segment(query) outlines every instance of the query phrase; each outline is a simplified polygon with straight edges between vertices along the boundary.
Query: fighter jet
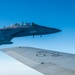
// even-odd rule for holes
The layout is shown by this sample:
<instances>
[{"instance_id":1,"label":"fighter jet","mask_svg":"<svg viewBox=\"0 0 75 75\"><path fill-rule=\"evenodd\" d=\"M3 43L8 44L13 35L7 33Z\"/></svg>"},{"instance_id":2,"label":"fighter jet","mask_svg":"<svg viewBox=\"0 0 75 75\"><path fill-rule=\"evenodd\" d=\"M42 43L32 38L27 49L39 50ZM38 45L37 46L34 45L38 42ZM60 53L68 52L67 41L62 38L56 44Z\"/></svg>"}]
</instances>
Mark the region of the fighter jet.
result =
<instances>
[{"instance_id":1,"label":"fighter jet","mask_svg":"<svg viewBox=\"0 0 75 75\"><path fill-rule=\"evenodd\" d=\"M16 23L16 24L6 27L4 25L4 28L0 28L0 45L8 44L12 44L14 42L11 42L12 39L16 37L29 36L33 36L34 37L36 35L41 35L41 36L46 34L50 34L60 32L61 30L54 28L42 26L34 23L29 23L23 24L25 23L20 24Z\"/></svg>"}]
</instances>

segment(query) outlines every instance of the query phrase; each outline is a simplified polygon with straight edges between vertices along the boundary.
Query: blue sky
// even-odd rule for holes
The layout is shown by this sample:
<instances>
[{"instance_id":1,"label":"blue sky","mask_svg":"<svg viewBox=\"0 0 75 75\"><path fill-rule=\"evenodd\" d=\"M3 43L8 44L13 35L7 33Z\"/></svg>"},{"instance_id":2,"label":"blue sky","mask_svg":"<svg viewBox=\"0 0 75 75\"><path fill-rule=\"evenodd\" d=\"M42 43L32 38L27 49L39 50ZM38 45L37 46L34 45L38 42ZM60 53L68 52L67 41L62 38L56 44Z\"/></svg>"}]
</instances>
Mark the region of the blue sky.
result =
<instances>
[{"instance_id":1,"label":"blue sky","mask_svg":"<svg viewBox=\"0 0 75 75\"><path fill-rule=\"evenodd\" d=\"M21 23L23 20L24 22L34 22L41 25L48 26L48 27L54 27L60 29L63 31L59 33L56 33L57 34L45 35L41 39L40 36L35 36L35 38L32 37L31 35L30 37L20 37L20 38L16 38L12 40L15 43L11 45L5 45L0 47L0 48L14 47L14 46L30 46L30 47L37 47L37 48L49 49L49 50L56 50L56 51L67 52L67 53L72 53L75 54L75 1L74 0L0 0L0 28L4 27L4 26L8 26L11 25L15 23L18 22L18 23ZM13 73L15 73L14 75L16 75L16 72L18 75L21 75L20 73L23 73L22 75L25 75L26 73L27 75L31 75L31 72L33 73L33 75L35 75L35 74L38 75L38 73L33 72L32 70L30 70L30 68L27 67L27 66L25 66L24 65L13 59L14 59L5 54L4 53L0 52L0 60L1 62L0 62L0 66L2 66L4 69L2 70L2 68L0 67L0 72L1 74L0 75L6 75L6 74L3 74L3 72L7 71L7 75L10 75L9 70L10 67L15 66L17 69L15 70L12 67L10 72L12 73L11 75L13 75ZM17 73L18 71L21 70L21 72L20 73L19 74ZM24 71L24 68L25 70L29 70L28 72L26 72ZM8 65L10 62L11 66L9 65L9 68ZM6 70L5 67L8 67ZM30 74L27 74L27 73L30 72ZM6 66L4 62L6 62ZM15 62L14 64L13 62ZM18 64L16 65L16 63ZM19 66L19 64L21 65ZM41 75L40 73L39 75Z\"/></svg>"}]
</instances>

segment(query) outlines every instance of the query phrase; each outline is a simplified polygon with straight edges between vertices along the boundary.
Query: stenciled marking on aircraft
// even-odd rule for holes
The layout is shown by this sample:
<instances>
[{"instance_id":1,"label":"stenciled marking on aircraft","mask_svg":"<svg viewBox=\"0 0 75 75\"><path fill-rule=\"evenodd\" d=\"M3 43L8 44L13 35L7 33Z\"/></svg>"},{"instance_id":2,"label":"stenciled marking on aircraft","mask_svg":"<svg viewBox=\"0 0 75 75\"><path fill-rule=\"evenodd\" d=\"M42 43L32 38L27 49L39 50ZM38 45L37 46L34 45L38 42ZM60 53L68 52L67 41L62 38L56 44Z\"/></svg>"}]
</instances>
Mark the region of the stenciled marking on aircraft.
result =
<instances>
[{"instance_id":1,"label":"stenciled marking on aircraft","mask_svg":"<svg viewBox=\"0 0 75 75\"><path fill-rule=\"evenodd\" d=\"M38 31L30 31L30 33L36 33Z\"/></svg>"},{"instance_id":2,"label":"stenciled marking on aircraft","mask_svg":"<svg viewBox=\"0 0 75 75\"><path fill-rule=\"evenodd\" d=\"M43 51L37 51L37 52L36 56L40 57L51 56L55 57L62 56L60 53L61 52L55 52Z\"/></svg>"}]
</instances>

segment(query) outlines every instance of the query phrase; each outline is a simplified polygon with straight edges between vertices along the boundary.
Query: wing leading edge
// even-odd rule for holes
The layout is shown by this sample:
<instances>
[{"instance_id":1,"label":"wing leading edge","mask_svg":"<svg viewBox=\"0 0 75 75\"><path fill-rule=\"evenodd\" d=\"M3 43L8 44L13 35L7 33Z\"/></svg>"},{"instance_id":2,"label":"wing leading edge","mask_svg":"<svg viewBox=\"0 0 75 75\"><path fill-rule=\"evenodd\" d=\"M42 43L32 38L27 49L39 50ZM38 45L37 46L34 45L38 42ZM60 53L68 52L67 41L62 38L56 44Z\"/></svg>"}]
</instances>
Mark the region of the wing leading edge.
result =
<instances>
[{"instance_id":1,"label":"wing leading edge","mask_svg":"<svg viewBox=\"0 0 75 75\"><path fill-rule=\"evenodd\" d=\"M71 54L59 52L48 50L41 49L29 47L15 47L13 48L1 49L1 51L13 57L17 60L23 63L36 70L46 75L75 75L75 55L73 54Z\"/></svg>"}]
</instances>

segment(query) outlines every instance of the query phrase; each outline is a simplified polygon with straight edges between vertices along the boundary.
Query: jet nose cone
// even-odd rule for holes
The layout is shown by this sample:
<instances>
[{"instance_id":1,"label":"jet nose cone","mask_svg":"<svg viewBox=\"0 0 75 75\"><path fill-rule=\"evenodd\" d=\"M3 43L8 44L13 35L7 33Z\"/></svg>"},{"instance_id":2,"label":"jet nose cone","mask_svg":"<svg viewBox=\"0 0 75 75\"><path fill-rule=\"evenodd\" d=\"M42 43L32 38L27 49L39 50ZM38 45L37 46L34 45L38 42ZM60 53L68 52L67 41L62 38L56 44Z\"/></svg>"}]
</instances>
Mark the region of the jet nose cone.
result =
<instances>
[{"instance_id":1,"label":"jet nose cone","mask_svg":"<svg viewBox=\"0 0 75 75\"><path fill-rule=\"evenodd\" d=\"M62 31L60 29L52 28L48 28L47 31L48 34L56 33Z\"/></svg>"},{"instance_id":2,"label":"jet nose cone","mask_svg":"<svg viewBox=\"0 0 75 75\"><path fill-rule=\"evenodd\" d=\"M60 32L62 30L58 29L54 29L55 32Z\"/></svg>"}]
</instances>

